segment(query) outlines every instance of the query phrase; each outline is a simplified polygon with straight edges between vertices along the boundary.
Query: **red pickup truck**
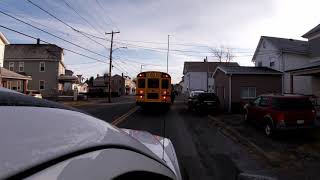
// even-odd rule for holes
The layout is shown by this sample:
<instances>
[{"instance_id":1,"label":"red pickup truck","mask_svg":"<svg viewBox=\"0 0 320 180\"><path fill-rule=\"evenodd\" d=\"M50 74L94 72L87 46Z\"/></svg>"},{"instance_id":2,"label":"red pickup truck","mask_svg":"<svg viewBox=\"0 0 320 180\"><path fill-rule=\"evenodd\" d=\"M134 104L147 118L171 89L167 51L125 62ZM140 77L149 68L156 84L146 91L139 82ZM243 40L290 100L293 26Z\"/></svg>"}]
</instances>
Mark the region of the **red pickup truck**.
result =
<instances>
[{"instance_id":1,"label":"red pickup truck","mask_svg":"<svg viewBox=\"0 0 320 180\"><path fill-rule=\"evenodd\" d=\"M316 112L314 107L308 97L300 95L261 95L253 101L249 103L244 106L244 117L245 121L253 122L264 129L264 133L268 136L272 136L275 131L285 130L300 129L311 128L315 127Z\"/></svg>"}]
</instances>

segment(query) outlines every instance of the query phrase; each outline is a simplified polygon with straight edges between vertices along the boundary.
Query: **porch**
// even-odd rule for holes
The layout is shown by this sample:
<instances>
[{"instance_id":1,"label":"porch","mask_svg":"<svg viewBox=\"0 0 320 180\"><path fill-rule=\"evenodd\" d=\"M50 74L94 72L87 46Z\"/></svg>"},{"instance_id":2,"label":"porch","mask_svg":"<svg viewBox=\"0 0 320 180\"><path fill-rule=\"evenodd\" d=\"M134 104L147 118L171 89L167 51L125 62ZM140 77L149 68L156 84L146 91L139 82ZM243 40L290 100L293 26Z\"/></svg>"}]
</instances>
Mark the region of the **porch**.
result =
<instances>
[{"instance_id":1,"label":"porch","mask_svg":"<svg viewBox=\"0 0 320 180\"><path fill-rule=\"evenodd\" d=\"M29 76L24 76L20 74L8 70L2 67L0 69L0 87L2 87L13 90L23 93L27 93L28 89L28 81L33 79Z\"/></svg>"}]
</instances>

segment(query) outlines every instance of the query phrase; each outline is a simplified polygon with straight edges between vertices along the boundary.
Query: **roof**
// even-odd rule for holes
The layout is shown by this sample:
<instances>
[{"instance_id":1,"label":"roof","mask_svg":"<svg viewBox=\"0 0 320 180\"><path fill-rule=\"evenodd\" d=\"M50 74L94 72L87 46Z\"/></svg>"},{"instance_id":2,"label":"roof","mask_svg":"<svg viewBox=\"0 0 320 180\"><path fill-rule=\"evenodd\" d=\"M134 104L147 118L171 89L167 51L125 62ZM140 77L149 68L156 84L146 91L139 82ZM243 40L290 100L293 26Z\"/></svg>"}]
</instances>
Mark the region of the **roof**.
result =
<instances>
[{"instance_id":1,"label":"roof","mask_svg":"<svg viewBox=\"0 0 320 180\"><path fill-rule=\"evenodd\" d=\"M58 158L64 155L91 148L101 147L106 148L109 146L116 147L120 147L133 150L146 155L152 158L161 160L146 147L117 128L103 121L80 112L63 109L49 108L45 107L45 103L53 104L59 104L52 102L38 99L20 94L0 90L0 112L1 116L0 127L0 135L1 139L0 144L0 179L4 179L17 173L28 169L32 167L39 167L39 165L50 160ZM42 104L42 107L37 107L37 104L19 105L25 99L31 100Z\"/></svg>"},{"instance_id":2,"label":"roof","mask_svg":"<svg viewBox=\"0 0 320 180\"><path fill-rule=\"evenodd\" d=\"M254 54L253 59L255 59L255 58L263 40L267 40L273 44L278 50L278 51L282 52L286 52L298 54L307 55L309 54L309 46L308 41L304 41L300 40L283 38L273 37L265 36L261 36L260 40Z\"/></svg>"},{"instance_id":3,"label":"roof","mask_svg":"<svg viewBox=\"0 0 320 180\"><path fill-rule=\"evenodd\" d=\"M282 72L274 70L270 68L266 67L255 67L235 66L220 66L216 69L218 70L218 69L225 73L226 74L234 74L255 75L272 75L270 74L277 75L282 75Z\"/></svg>"},{"instance_id":4,"label":"roof","mask_svg":"<svg viewBox=\"0 0 320 180\"><path fill-rule=\"evenodd\" d=\"M301 37L305 38L308 38L316 33L318 33L320 30L320 24L318 25L306 33Z\"/></svg>"},{"instance_id":5,"label":"roof","mask_svg":"<svg viewBox=\"0 0 320 180\"><path fill-rule=\"evenodd\" d=\"M44 60L55 60L60 61L62 60L62 56L63 50L62 48L56 45L50 44L10 44L5 46L4 60L12 60L17 59L22 60L20 59L27 60L35 60L39 59Z\"/></svg>"},{"instance_id":6,"label":"roof","mask_svg":"<svg viewBox=\"0 0 320 180\"><path fill-rule=\"evenodd\" d=\"M228 66L239 66L239 64L235 62L184 62L184 67L183 74L187 73L188 72L207 72L207 71L211 72L215 71L217 67L221 65Z\"/></svg>"},{"instance_id":7,"label":"roof","mask_svg":"<svg viewBox=\"0 0 320 180\"><path fill-rule=\"evenodd\" d=\"M316 61L302 65L303 66L299 66L299 68L291 69L286 71L286 72L290 72L300 70L315 68L319 68L320 66L320 60L318 60Z\"/></svg>"},{"instance_id":8,"label":"roof","mask_svg":"<svg viewBox=\"0 0 320 180\"><path fill-rule=\"evenodd\" d=\"M9 42L6 38L3 33L0 32L0 38L4 44L7 44L5 45L9 44Z\"/></svg>"},{"instance_id":9,"label":"roof","mask_svg":"<svg viewBox=\"0 0 320 180\"><path fill-rule=\"evenodd\" d=\"M309 53L309 48L308 41L297 40L293 39L282 38L274 37L263 36L262 38L269 40L274 46L280 50L284 51L302 53Z\"/></svg>"},{"instance_id":10,"label":"roof","mask_svg":"<svg viewBox=\"0 0 320 180\"><path fill-rule=\"evenodd\" d=\"M15 72L9 70L2 67L0 67L1 71L1 76L2 78L11 79L26 80L32 80L32 78L28 76L24 76Z\"/></svg>"}]
</instances>

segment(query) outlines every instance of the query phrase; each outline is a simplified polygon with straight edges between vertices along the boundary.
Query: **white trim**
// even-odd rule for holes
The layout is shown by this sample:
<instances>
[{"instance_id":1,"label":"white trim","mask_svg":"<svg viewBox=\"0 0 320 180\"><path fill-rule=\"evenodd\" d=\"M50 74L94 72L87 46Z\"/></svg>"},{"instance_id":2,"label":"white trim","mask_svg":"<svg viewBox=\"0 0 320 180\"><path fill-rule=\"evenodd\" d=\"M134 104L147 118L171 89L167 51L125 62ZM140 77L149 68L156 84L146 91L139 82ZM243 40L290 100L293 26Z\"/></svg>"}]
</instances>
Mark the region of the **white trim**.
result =
<instances>
[{"instance_id":1,"label":"white trim","mask_svg":"<svg viewBox=\"0 0 320 180\"><path fill-rule=\"evenodd\" d=\"M41 80L39 80L39 90L45 90L45 80ZM43 81L43 89L40 88L41 84L42 81Z\"/></svg>"},{"instance_id":2,"label":"white trim","mask_svg":"<svg viewBox=\"0 0 320 180\"><path fill-rule=\"evenodd\" d=\"M219 66L218 66L215 71L214 70L213 77L214 77L218 69L225 73L226 74L228 73L224 70Z\"/></svg>"},{"instance_id":3,"label":"white trim","mask_svg":"<svg viewBox=\"0 0 320 180\"><path fill-rule=\"evenodd\" d=\"M19 62L18 65L18 72L19 72L24 72L24 66L24 62ZM21 66L23 69L22 71L20 69Z\"/></svg>"},{"instance_id":4,"label":"white trim","mask_svg":"<svg viewBox=\"0 0 320 180\"><path fill-rule=\"evenodd\" d=\"M0 37L3 41L5 45L10 44L10 43L6 37L5 37L3 33L0 32Z\"/></svg>"},{"instance_id":5,"label":"white trim","mask_svg":"<svg viewBox=\"0 0 320 180\"><path fill-rule=\"evenodd\" d=\"M39 62L39 72L44 72L45 72L46 69L45 62L41 61L43 62ZM42 71L41 70L41 64L43 64L44 70Z\"/></svg>"}]
</instances>

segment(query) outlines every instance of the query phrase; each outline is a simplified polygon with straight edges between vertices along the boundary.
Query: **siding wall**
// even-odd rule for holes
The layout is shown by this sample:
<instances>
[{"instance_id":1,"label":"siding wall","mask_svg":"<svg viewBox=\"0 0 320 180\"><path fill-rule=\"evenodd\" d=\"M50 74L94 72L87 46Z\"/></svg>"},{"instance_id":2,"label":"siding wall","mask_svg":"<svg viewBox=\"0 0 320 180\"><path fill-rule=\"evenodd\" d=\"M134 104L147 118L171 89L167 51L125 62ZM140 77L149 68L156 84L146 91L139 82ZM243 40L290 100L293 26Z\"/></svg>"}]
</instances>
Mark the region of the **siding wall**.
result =
<instances>
[{"instance_id":1,"label":"siding wall","mask_svg":"<svg viewBox=\"0 0 320 180\"><path fill-rule=\"evenodd\" d=\"M242 101L241 96L241 87L255 87L256 89L256 96L258 96L262 94L275 93L281 93L282 83L281 76L277 75L233 75L232 78L232 103L237 103Z\"/></svg>"},{"instance_id":2,"label":"siding wall","mask_svg":"<svg viewBox=\"0 0 320 180\"><path fill-rule=\"evenodd\" d=\"M304 94L308 94L306 95L312 94L312 86L311 77L309 76L295 76L293 80L293 93ZM284 53L283 56L285 68L285 70L289 70L291 69L298 68L303 65L309 63L311 60L311 58L302 55L298 55L294 54ZM290 86L291 88L290 79L290 74L285 72L284 77L284 93L290 93Z\"/></svg>"},{"instance_id":3,"label":"siding wall","mask_svg":"<svg viewBox=\"0 0 320 180\"><path fill-rule=\"evenodd\" d=\"M40 72L40 62L42 62L42 61L22 60L17 60L13 61L7 60L4 63L4 67L8 69L9 69L9 64L10 62L14 62L14 70L15 72L19 72L19 62L24 62L24 73L27 75L32 77L32 80L28 82L28 90L39 90L39 81L41 80L45 80L45 90L40 91L44 97L52 96L56 95L56 94L58 90L58 76L59 62L55 61L44 61L43 62L45 62L45 72Z\"/></svg>"},{"instance_id":4,"label":"siding wall","mask_svg":"<svg viewBox=\"0 0 320 180\"><path fill-rule=\"evenodd\" d=\"M186 93L187 93L193 90L202 90L206 91L207 89L207 72L188 72L184 75L183 92ZM208 78L209 91L214 91L214 81L212 77Z\"/></svg>"}]
</instances>

